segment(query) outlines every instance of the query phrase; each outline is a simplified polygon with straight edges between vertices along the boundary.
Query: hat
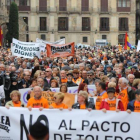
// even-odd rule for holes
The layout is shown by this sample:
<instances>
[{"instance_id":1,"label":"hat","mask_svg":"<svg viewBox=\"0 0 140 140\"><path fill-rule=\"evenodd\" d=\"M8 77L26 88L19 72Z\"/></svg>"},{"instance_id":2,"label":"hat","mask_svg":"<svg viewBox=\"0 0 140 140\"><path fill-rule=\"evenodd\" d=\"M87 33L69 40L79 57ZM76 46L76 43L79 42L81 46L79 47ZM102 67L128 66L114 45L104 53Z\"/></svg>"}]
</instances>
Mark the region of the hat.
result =
<instances>
[{"instance_id":1,"label":"hat","mask_svg":"<svg viewBox=\"0 0 140 140\"><path fill-rule=\"evenodd\" d=\"M78 73L80 72L76 69L72 71L74 72L72 73Z\"/></svg>"},{"instance_id":2,"label":"hat","mask_svg":"<svg viewBox=\"0 0 140 140\"><path fill-rule=\"evenodd\" d=\"M140 89L139 89L135 91L135 94L140 95Z\"/></svg>"},{"instance_id":3,"label":"hat","mask_svg":"<svg viewBox=\"0 0 140 140\"><path fill-rule=\"evenodd\" d=\"M115 93L115 89L113 87L109 87L107 90L107 94L111 92Z\"/></svg>"},{"instance_id":4,"label":"hat","mask_svg":"<svg viewBox=\"0 0 140 140\"><path fill-rule=\"evenodd\" d=\"M67 73L67 76L70 75L73 77L73 74L71 73Z\"/></svg>"}]
</instances>

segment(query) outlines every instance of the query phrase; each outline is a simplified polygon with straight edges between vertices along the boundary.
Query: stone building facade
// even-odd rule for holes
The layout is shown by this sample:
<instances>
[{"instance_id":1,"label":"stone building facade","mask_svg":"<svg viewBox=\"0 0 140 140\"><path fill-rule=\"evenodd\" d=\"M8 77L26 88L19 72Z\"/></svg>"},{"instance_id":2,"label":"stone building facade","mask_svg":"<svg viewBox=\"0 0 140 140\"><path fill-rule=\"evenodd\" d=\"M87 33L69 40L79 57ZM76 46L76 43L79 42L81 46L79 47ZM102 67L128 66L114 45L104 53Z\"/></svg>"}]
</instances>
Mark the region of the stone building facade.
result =
<instances>
[{"instance_id":1,"label":"stone building facade","mask_svg":"<svg viewBox=\"0 0 140 140\"><path fill-rule=\"evenodd\" d=\"M27 41L35 41L37 37L46 40L51 41L55 41L65 37L67 43L71 42L87 44L94 45L97 40L102 39L106 39L111 45L124 44L124 36L127 31L131 44L135 45L136 35L136 0L15 0L19 8L19 15L21 23L20 26L20 40ZM9 6L12 0L0 0L4 2L7 8L7 13L8 15Z\"/></svg>"}]
</instances>

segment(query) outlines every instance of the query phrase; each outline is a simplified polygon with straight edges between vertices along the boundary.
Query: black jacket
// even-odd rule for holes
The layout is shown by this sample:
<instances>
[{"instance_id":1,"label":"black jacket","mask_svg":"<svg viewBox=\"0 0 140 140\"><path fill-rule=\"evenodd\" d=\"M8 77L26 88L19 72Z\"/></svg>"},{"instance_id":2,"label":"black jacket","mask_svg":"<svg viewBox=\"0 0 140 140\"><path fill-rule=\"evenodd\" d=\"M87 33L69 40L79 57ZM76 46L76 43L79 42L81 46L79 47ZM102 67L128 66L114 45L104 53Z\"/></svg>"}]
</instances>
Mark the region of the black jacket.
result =
<instances>
[{"instance_id":1,"label":"black jacket","mask_svg":"<svg viewBox=\"0 0 140 140\"><path fill-rule=\"evenodd\" d=\"M86 102L86 110L88 108L92 108L94 111L95 107L95 106L93 102ZM80 109L80 106L78 102L73 105L72 106L73 109Z\"/></svg>"},{"instance_id":2,"label":"black jacket","mask_svg":"<svg viewBox=\"0 0 140 140\"><path fill-rule=\"evenodd\" d=\"M130 87L129 86L127 90L128 92L128 96L129 102L135 99L135 91Z\"/></svg>"},{"instance_id":3,"label":"black jacket","mask_svg":"<svg viewBox=\"0 0 140 140\"><path fill-rule=\"evenodd\" d=\"M51 80L55 79L52 77L51 78L49 84L46 78L44 80L44 87L49 87L50 89L51 85Z\"/></svg>"},{"instance_id":4,"label":"black jacket","mask_svg":"<svg viewBox=\"0 0 140 140\"><path fill-rule=\"evenodd\" d=\"M78 86L77 84L71 81L72 82L67 82L67 87L71 87Z\"/></svg>"}]
</instances>

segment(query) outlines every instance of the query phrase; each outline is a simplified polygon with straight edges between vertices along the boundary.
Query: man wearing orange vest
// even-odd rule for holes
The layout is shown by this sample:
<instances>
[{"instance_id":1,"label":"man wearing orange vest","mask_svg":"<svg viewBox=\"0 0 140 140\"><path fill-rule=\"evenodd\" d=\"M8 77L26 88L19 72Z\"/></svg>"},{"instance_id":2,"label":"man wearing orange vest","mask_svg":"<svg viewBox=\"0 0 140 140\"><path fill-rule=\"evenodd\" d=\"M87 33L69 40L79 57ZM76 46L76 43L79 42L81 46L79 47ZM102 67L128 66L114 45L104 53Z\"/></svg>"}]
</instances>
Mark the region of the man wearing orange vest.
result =
<instances>
[{"instance_id":1,"label":"man wearing orange vest","mask_svg":"<svg viewBox=\"0 0 140 140\"><path fill-rule=\"evenodd\" d=\"M67 71L61 70L60 75L60 82L61 84L66 83L67 83L67 79L66 72Z\"/></svg>"},{"instance_id":2,"label":"man wearing orange vest","mask_svg":"<svg viewBox=\"0 0 140 140\"><path fill-rule=\"evenodd\" d=\"M126 111L129 113L131 113L131 111L134 112L139 112L140 114L140 89L136 90L135 93L136 99L131 101L131 103L130 101L127 107L128 110Z\"/></svg>"},{"instance_id":3,"label":"man wearing orange vest","mask_svg":"<svg viewBox=\"0 0 140 140\"><path fill-rule=\"evenodd\" d=\"M102 82L100 82L96 87L97 92L98 96L97 94L96 105L95 106L96 110L100 110L102 100L106 98L108 98L108 96L106 90L106 84Z\"/></svg>"},{"instance_id":4,"label":"man wearing orange vest","mask_svg":"<svg viewBox=\"0 0 140 140\"><path fill-rule=\"evenodd\" d=\"M78 85L80 85L80 82L81 84L84 80L79 76L79 71L75 69L74 71L73 69L73 77L74 77L72 81Z\"/></svg>"},{"instance_id":5,"label":"man wearing orange vest","mask_svg":"<svg viewBox=\"0 0 140 140\"><path fill-rule=\"evenodd\" d=\"M131 87L128 87L128 80L126 78L122 77L123 78L120 78L118 83L120 91L120 93L118 95L118 99L122 99L121 100L123 104L125 112L127 110L127 106L129 102L130 101L131 101L135 99L135 94L133 90L132 91Z\"/></svg>"}]
</instances>

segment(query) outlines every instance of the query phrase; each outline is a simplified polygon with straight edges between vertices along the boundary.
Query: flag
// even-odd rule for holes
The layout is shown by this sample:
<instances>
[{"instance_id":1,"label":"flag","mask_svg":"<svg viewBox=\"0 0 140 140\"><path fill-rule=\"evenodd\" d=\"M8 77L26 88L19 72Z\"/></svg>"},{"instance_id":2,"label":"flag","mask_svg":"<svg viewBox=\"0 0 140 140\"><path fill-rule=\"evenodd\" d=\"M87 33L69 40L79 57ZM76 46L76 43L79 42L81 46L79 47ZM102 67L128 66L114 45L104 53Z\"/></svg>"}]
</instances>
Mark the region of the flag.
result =
<instances>
[{"instance_id":1,"label":"flag","mask_svg":"<svg viewBox=\"0 0 140 140\"><path fill-rule=\"evenodd\" d=\"M2 47L3 37L3 32L1 26L0 27L0 47Z\"/></svg>"},{"instance_id":2,"label":"flag","mask_svg":"<svg viewBox=\"0 0 140 140\"><path fill-rule=\"evenodd\" d=\"M129 38L126 32L125 37L125 44L124 49L126 50L130 50L132 48L130 43Z\"/></svg>"}]
</instances>

